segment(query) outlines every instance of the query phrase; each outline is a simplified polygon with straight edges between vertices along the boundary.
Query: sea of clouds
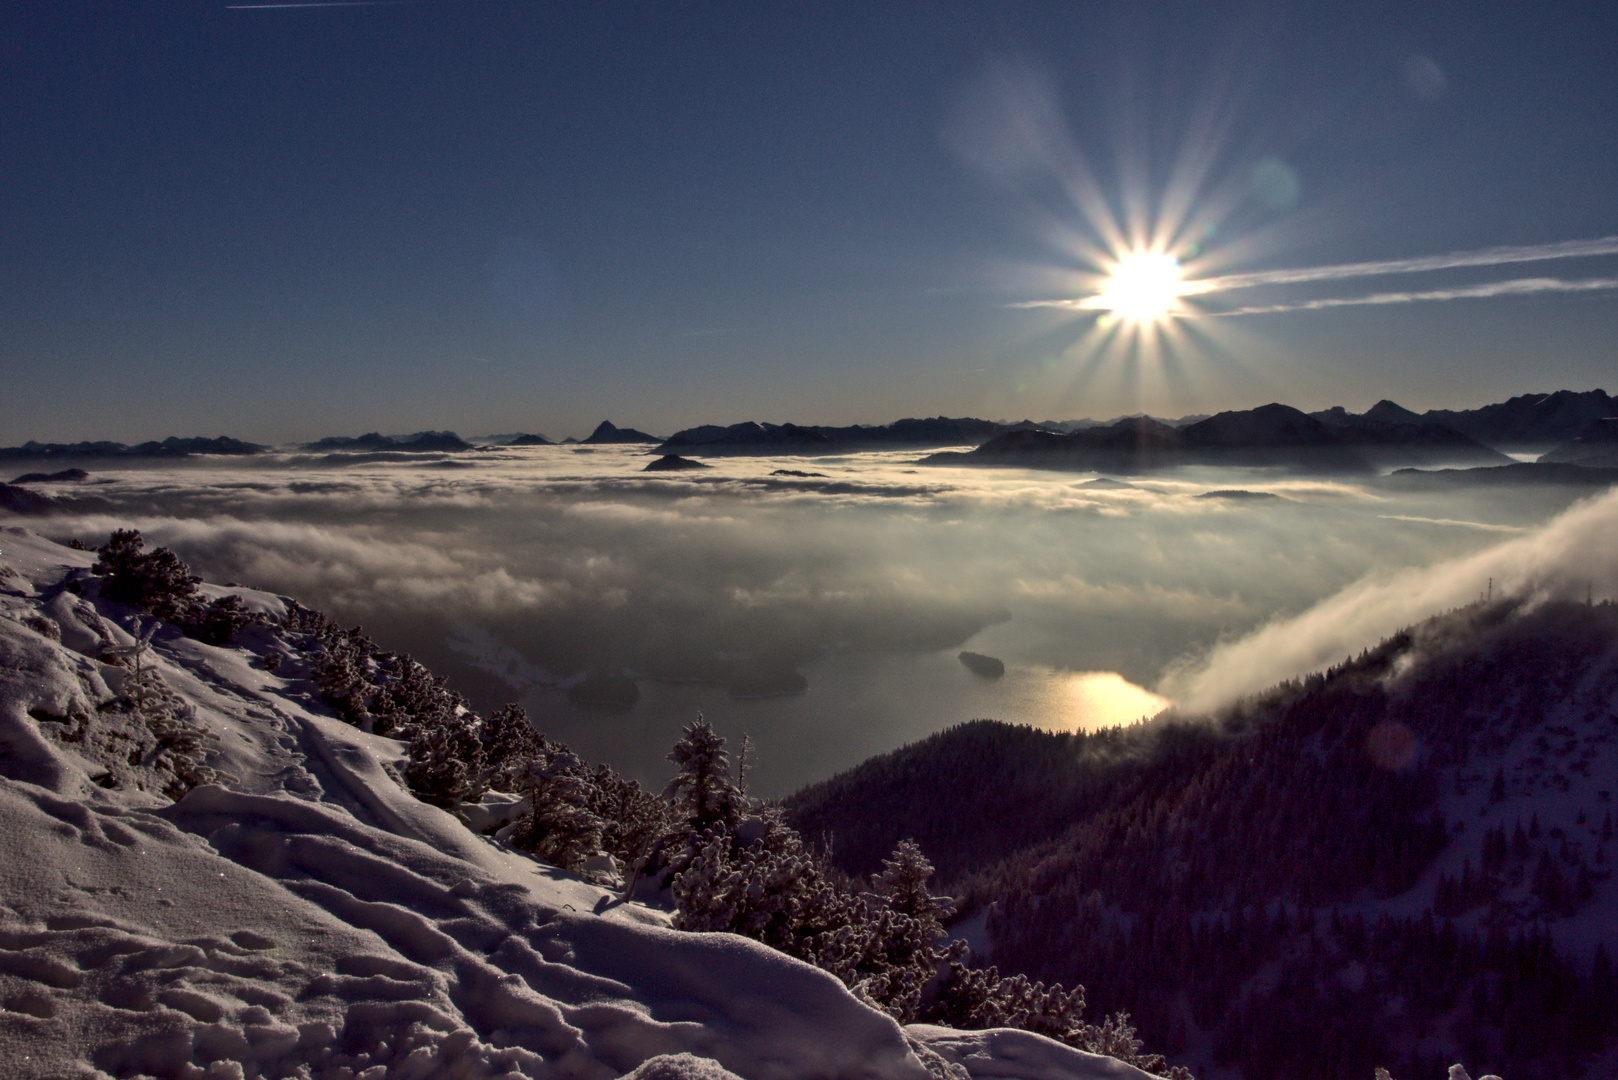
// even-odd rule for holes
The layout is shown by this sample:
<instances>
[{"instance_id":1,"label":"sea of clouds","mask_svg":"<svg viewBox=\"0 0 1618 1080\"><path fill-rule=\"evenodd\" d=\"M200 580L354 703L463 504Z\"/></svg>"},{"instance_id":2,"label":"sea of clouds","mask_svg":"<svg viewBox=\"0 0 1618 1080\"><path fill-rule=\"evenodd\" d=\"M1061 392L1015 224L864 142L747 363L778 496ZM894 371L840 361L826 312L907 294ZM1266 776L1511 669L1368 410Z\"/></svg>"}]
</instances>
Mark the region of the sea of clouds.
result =
<instances>
[{"instance_id":1,"label":"sea of clouds","mask_svg":"<svg viewBox=\"0 0 1618 1080\"><path fill-rule=\"evenodd\" d=\"M1337 660L1403 625L1495 589L1613 591L1618 496L1565 488L1481 487L1440 490L1392 480L1345 482L1193 468L1106 485L1085 474L917 466L915 453L875 453L826 458L727 458L696 472L646 474L641 449L541 447L381 460L289 454L96 470L70 493L99 495L114 511L29 521L50 536L99 544L114 527L138 527L151 543L172 547L208 580L243 582L291 595L450 675L482 707L520 699L547 732L652 784L666 769L661 755L698 708L737 743L744 729L759 747L751 773L759 791L775 795L913 739L981 715L1063 729L1126 721L1162 705L1144 687L1188 708L1205 708ZM587 673L629 673L643 694L629 711L580 708L559 688ZM746 665L805 674L810 689L790 698L742 699L726 691L726 674ZM1008 674L988 682L954 660L962 648L1004 659ZM1235 489L1268 497L1213 495Z\"/></svg>"}]
</instances>

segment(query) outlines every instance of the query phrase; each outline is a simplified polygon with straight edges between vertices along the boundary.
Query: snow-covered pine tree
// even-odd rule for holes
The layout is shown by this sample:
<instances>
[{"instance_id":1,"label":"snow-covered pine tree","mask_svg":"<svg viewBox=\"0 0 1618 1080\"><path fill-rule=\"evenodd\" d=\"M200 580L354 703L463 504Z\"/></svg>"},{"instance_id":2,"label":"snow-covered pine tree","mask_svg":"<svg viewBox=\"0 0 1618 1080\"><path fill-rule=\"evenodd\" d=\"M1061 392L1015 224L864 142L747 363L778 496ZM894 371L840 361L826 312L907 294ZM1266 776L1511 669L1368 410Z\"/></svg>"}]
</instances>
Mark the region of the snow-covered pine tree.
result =
<instances>
[{"instance_id":1,"label":"snow-covered pine tree","mask_svg":"<svg viewBox=\"0 0 1618 1080\"><path fill-rule=\"evenodd\" d=\"M925 986L951 961L959 961L965 954L964 946L941 944L944 937L942 919L953 907L949 898L932 896L926 886L935 871L918 844L909 839L901 840L873 883L878 902L867 906L873 909L867 917L862 969L870 973L856 989L902 1022L912 1022L917 1016Z\"/></svg>"},{"instance_id":2,"label":"snow-covered pine tree","mask_svg":"<svg viewBox=\"0 0 1618 1080\"><path fill-rule=\"evenodd\" d=\"M427 715L416 717L409 750L410 760L403 773L411 791L421 800L437 806L449 807L458 802L475 802L482 794L481 778L484 772L483 747L478 735L479 718L469 710L444 708Z\"/></svg>"},{"instance_id":3,"label":"snow-covered pine tree","mask_svg":"<svg viewBox=\"0 0 1618 1080\"><path fill-rule=\"evenodd\" d=\"M699 712L696 720L685 726L681 740L675 744L667 758L680 768L665 790L665 795L672 803L676 817L686 823L692 833L700 834L717 824L732 832L747 808L747 801L731 780L728 757L724 749L725 742Z\"/></svg>"},{"instance_id":4,"label":"snow-covered pine tree","mask_svg":"<svg viewBox=\"0 0 1618 1080\"><path fill-rule=\"evenodd\" d=\"M200 581L174 552L166 548L144 551L144 541L139 531L119 529L111 534L107 543L97 548L98 558L91 571L103 578L102 595L107 599L127 604L170 621L178 621L186 614Z\"/></svg>"},{"instance_id":5,"label":"snow-covered pine tree","mask_svg":"<svg viewBox=\"0 0 1618 1080\"><path fill-rule=\"evenodd\" d=\"M233 594L217 598L206 604L192 604L182 627L186 634L208 644L220 646L228 645L238 631L250 623L260 621L260 617L245 610L240 596Z\"/></svg>"},{"instance_id":6,"label":"snow-covered pine tree","mask_svg":"<svg viewBox=\"0 0 1618 1080\"><path fill-rule=\"evenodd\" d=\"M850 982L867 951L859 925L859 912L849 897L829 879L824 868L795 832L781 823L778 816L768 812L760 817L760 834L745 842L717 822L699 836L694 850L672 880L672 891L678 910L675 924L684 930L735 932L815 964Z\"/></svg>"},{"instance_id":7,"label":"snow-covered pine tree","mask_svg":"<svg viewBox=\"0 0 1618 1080\"><path fill-rule=\"evenodd\" d=\"M626 867L639 871L657 839L667 831L669 824L668 805L654 794L642 790L637 782L623 778L606 764L596 765L591 777L592 800L591 808L603 822L602 848Z\"/></svg>"},{"instance_id":8,"label":"snow-covered pine tree","mask_svg":"<svg viewBox=\"0 0 1618 1080\"><path fill-rule=\"evenodd\" d=\"M563 869L575 870L603 849L603 822L591 806L594 788L585 764L564 746L539 736L539 749L529 760L523 787L531 808L518 822L510 840Z\"/></svg>"},{"instance_id":9,"label":"snow-covered pine tree","mask_svg":"<svg viewBox=\"0 0 1618 1080\"><path fill-rule=\"evenodd\" d=\"M515 791L525 781L530 761L539 753L540 741L524 709L515 702L496 709L485 721L479 733L483 746L485 761L484 785L489 789L507 792Z\"/></svg>"},{"instance_id":10,"label":"snow-covered pine tree","mask_svg":"<svg viewBox=\"0 0 1618 1080\"><path fill-rule=\"evenodd\" d=\"M894 911L922 922L939 933L942 929L941 919L950 912L953 903L949 898L934 896L926 887L934 872L934 868L917 843L909 838L899 841L891 855L883 863L883 869L873 883L877 893L885 898Z\"/></svg>"}]
</instances>

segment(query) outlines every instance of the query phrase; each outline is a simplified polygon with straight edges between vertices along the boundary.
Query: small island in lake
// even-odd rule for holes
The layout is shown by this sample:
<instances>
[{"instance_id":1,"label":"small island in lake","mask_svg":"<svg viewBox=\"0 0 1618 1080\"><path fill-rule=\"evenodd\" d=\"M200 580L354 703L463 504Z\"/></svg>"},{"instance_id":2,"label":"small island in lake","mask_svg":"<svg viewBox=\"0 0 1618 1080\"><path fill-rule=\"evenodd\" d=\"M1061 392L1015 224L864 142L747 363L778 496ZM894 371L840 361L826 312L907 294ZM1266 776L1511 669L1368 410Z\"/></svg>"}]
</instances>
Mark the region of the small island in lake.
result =
<instances>
[{"instance_id":1,"label":"small island in lake","mask_svg":"<svg viewBox=\"0 0 1618 1080\"><path fill-rule=\"evenodd\" d=\"M963 651L958 654L958 658L961 663L976 675L987 678L999 678L1005 674L1005 665L1000 659L970 651Z\"/></svg>"}]
</instances>

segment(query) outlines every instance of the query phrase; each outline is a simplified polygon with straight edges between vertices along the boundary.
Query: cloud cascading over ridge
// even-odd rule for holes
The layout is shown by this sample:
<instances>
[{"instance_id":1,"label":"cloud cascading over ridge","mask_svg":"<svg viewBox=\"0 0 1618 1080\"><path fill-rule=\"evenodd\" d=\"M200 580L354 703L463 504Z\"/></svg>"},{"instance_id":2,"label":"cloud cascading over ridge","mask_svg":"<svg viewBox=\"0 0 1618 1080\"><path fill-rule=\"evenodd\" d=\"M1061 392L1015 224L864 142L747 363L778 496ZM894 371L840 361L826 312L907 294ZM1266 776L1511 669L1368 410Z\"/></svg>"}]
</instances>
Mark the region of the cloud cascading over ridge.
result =
<instances>
[{"instance_id":1,"label":"cloud cascading over ridge","mask_svg":"<svg viewBox=\"0 0 1618 1080\"><path fill-rule=\"evenodd\" d=\"M1183 710L1192 713L1212 710L1283 680L1320 670L1428 616L1475 601L1491 589L1497 595L1533 599L1585 597L1587 589L1609 598L1618 592L1618 550L1610 542L1618 530L1618 489L1577 504L1531 533L1474 553L1434 564L1369 575L1296 616L1275 620L1253 632L1217 646L1199 659L1173 666L1157 688Z\"/></svg>"}]
</instances>

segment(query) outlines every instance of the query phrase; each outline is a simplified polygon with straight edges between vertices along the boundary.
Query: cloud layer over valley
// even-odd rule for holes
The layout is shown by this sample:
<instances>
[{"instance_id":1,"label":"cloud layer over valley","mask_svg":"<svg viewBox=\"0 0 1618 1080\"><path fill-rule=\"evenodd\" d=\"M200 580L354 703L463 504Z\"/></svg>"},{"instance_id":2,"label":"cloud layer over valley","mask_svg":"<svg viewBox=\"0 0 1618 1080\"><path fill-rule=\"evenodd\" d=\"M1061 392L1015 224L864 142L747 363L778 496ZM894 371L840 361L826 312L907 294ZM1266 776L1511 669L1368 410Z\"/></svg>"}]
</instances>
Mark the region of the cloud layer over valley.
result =
<instances>
[{"instance_id":1,"label":"cloud layer over valley","mask_svg":"<svg viewBox=\"0 0 1618 1080\"><path fill-rule=\"evenodd\" d=\"M868 454L816 459L727 459L701 474L641 474L646 458L634 449L541 447L348 465L298 457L97 471L76 490L110 500L114 512L30 521L48 535L99 544L114 527L139 527L152 543L172 547L210 581L237 581L287 593L447 672L482 705L522 697L548 732L653 780L662 752L689 715L654 715L723 700L725 721L745 726L764 750L756 783L780 792L909 739L981 715L1054 727L1084 727L1129 717L1083 715L1094 699L1062 688L1077 672L1112 671L1188 703L1206 703L1356 650L1387 629L1473 597L1486 579L1525 583L1583 550L1618 511L1614 497L1577 509L1542 533L1536 530L1580 495L1575 489L1461 489L1435 494L1380 481L1362 485L1188 468L1121 486L1092 485L1086 475L915 467L913 454ZM556 684L627 671L646 694L627 714L578 709ZM1008 674L991 685L953 661L962 647L1004 659ZM809 692L789 705L735 699L790 686L793 671L807 677ZM1194 497L1236 487L1279 495L1263 500Z\"/></svg>"}]
</instances>

